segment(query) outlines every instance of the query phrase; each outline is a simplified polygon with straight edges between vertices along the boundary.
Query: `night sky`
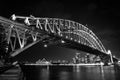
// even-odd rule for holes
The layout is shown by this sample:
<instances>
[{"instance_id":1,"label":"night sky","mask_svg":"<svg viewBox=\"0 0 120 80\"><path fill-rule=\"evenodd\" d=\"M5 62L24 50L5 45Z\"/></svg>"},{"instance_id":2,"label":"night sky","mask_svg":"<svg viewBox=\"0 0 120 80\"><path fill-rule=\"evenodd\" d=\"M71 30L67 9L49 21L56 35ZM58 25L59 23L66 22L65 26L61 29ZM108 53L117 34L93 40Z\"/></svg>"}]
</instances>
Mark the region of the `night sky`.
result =
<instances>
[{"instance_id":1,"label":"night sky","mask_svg":"<svg viewBox=\"0 0 120 80\"><path fill-rule=\"evenodd\" d=\"M33 0L33 1L30 0L26 1L18 0L9 2L6 0L1 0L0 5L0 16L2 16L8 18L13 14L24 16L27 16L32 15L36 17L54 17L58 18L69 19L80 23L84 25L86 25L87 24L89 29L90 29L96 34L103 44L107 50L110 49L113 55L118 56L116 57L120 58L120 24L119 26L120 20L120 5L118 1L116 0L111 0L113 1L107 0L77 0L79 1L73 0L48 0L50 1L45 0L41 0L37 1ZM59 48L54 46L46 48L43 48L40 43L36 45L25 51L19 55L17 57L21 60L35 61L39 59L39 58L41 59L44 57L50 60L50 59L54 60L61 59L65 59L69 60L72 59L77 51L63 48Z\"/></svg>"}]
</instances>

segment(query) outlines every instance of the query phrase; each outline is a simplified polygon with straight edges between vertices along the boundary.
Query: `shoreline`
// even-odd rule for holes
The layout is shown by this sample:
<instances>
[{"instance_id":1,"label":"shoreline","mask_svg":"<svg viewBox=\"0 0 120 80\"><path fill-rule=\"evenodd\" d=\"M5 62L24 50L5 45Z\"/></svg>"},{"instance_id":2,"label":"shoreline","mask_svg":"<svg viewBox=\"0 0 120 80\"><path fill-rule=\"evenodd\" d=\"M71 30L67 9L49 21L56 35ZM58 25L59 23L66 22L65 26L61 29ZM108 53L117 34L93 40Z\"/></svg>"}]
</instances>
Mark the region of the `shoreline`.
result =
<instances>
[{"instance_id":1,"label":"shoreline","mask_svg":"<svg viewBox=\"0 0 120 80\"><path fill-rule=\"evenodd\" d=\"M51 66L52 65L52 66L56 65L60 66L64 65L62 66L104 66L104 64L98 63L94 64L96 63L84 64L86 63L82 63L78 64L23 64L24 65L28 66L26 65L30 66L29 65L33 66L31 65L36 66Z\"/></svg>"}]
</instances>

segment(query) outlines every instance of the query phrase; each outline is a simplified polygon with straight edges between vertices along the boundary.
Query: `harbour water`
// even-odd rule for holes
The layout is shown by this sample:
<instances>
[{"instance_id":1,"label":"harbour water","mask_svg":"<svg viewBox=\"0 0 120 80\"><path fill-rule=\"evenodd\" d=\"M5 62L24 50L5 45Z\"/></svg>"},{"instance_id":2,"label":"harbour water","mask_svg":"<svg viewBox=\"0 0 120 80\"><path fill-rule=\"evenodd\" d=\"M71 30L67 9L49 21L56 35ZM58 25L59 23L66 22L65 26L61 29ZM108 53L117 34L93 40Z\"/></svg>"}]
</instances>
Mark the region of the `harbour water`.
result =
<instances>
[{"instance_id":1,"label":"harbour water","mask_svg":"<svg viewBox=\"0 0 120 80\"><path fill-rule=\"evenodd\" d=\"M24 77L24 80L120 80L120 67L116 66L118 67L114 66L63 66L65 65L61 66L54 65L50 66L44 66L46 65L41 66L37 65L38 66L34 65L36 66L31 65L33 66L28 65L30 66L22 66L23 73Z\"/></svg>"}]
</instances>

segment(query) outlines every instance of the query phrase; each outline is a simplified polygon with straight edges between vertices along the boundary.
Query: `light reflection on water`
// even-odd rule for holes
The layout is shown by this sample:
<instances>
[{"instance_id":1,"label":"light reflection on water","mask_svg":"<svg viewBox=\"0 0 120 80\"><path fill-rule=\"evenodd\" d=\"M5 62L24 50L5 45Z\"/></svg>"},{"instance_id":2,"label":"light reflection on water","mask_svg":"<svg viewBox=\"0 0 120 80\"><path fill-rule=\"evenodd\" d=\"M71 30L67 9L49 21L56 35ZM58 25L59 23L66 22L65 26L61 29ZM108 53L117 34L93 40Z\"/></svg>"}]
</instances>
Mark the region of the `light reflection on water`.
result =
<instances>
[{"instance_id":1,"label":"light reflection on water","mask_svg":"<svg viewBox=\"0 0 120 80\"><path fill-rule=\"evenodd\" d=\"M120 76L119 78L120 73L120 69L118 67L117 69L114 67L106 66L102 67L104 66L25 66L21 69L23 69L25 79L28 80L120 80Z\"/></svg>"}]
</instances>

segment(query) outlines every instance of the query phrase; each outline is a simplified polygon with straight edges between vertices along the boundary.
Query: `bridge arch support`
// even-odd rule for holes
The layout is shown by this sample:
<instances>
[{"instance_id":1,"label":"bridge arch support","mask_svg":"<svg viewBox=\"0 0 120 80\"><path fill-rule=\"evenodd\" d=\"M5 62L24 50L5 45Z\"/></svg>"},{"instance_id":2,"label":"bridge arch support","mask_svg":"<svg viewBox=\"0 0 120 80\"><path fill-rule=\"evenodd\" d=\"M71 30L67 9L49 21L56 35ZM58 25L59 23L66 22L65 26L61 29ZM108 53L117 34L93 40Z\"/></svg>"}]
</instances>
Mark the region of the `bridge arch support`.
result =
<instances>
[{"instance_id":1,"label":"bridge arch support","mask_svg":"<svg viewBox=\"0 0 120 80\"><path fill-rule=\"evenodd\" d=\"M39 41L44 42L45 38L47 40L54 40L56 38L60 39L64 39L68 41L74 42L78 45L82 45L81 44L90 48L94 50L93 51L103 54L108 55L106 50L101 42L95 34L89 29L85 26L77 22L72 21L70 20L55 18L43 18L33 17L35 16L28 17L12 15L12 20L9 20L5 18L1 17L0 18L0 25L4 26L4 27L6 30L6 39L11 48L10 55L13 57L17 55L23 51L27 49L33 45L39 42ZM20 46L17 46L18 45Z\"/></svg>"}]
</instances>

